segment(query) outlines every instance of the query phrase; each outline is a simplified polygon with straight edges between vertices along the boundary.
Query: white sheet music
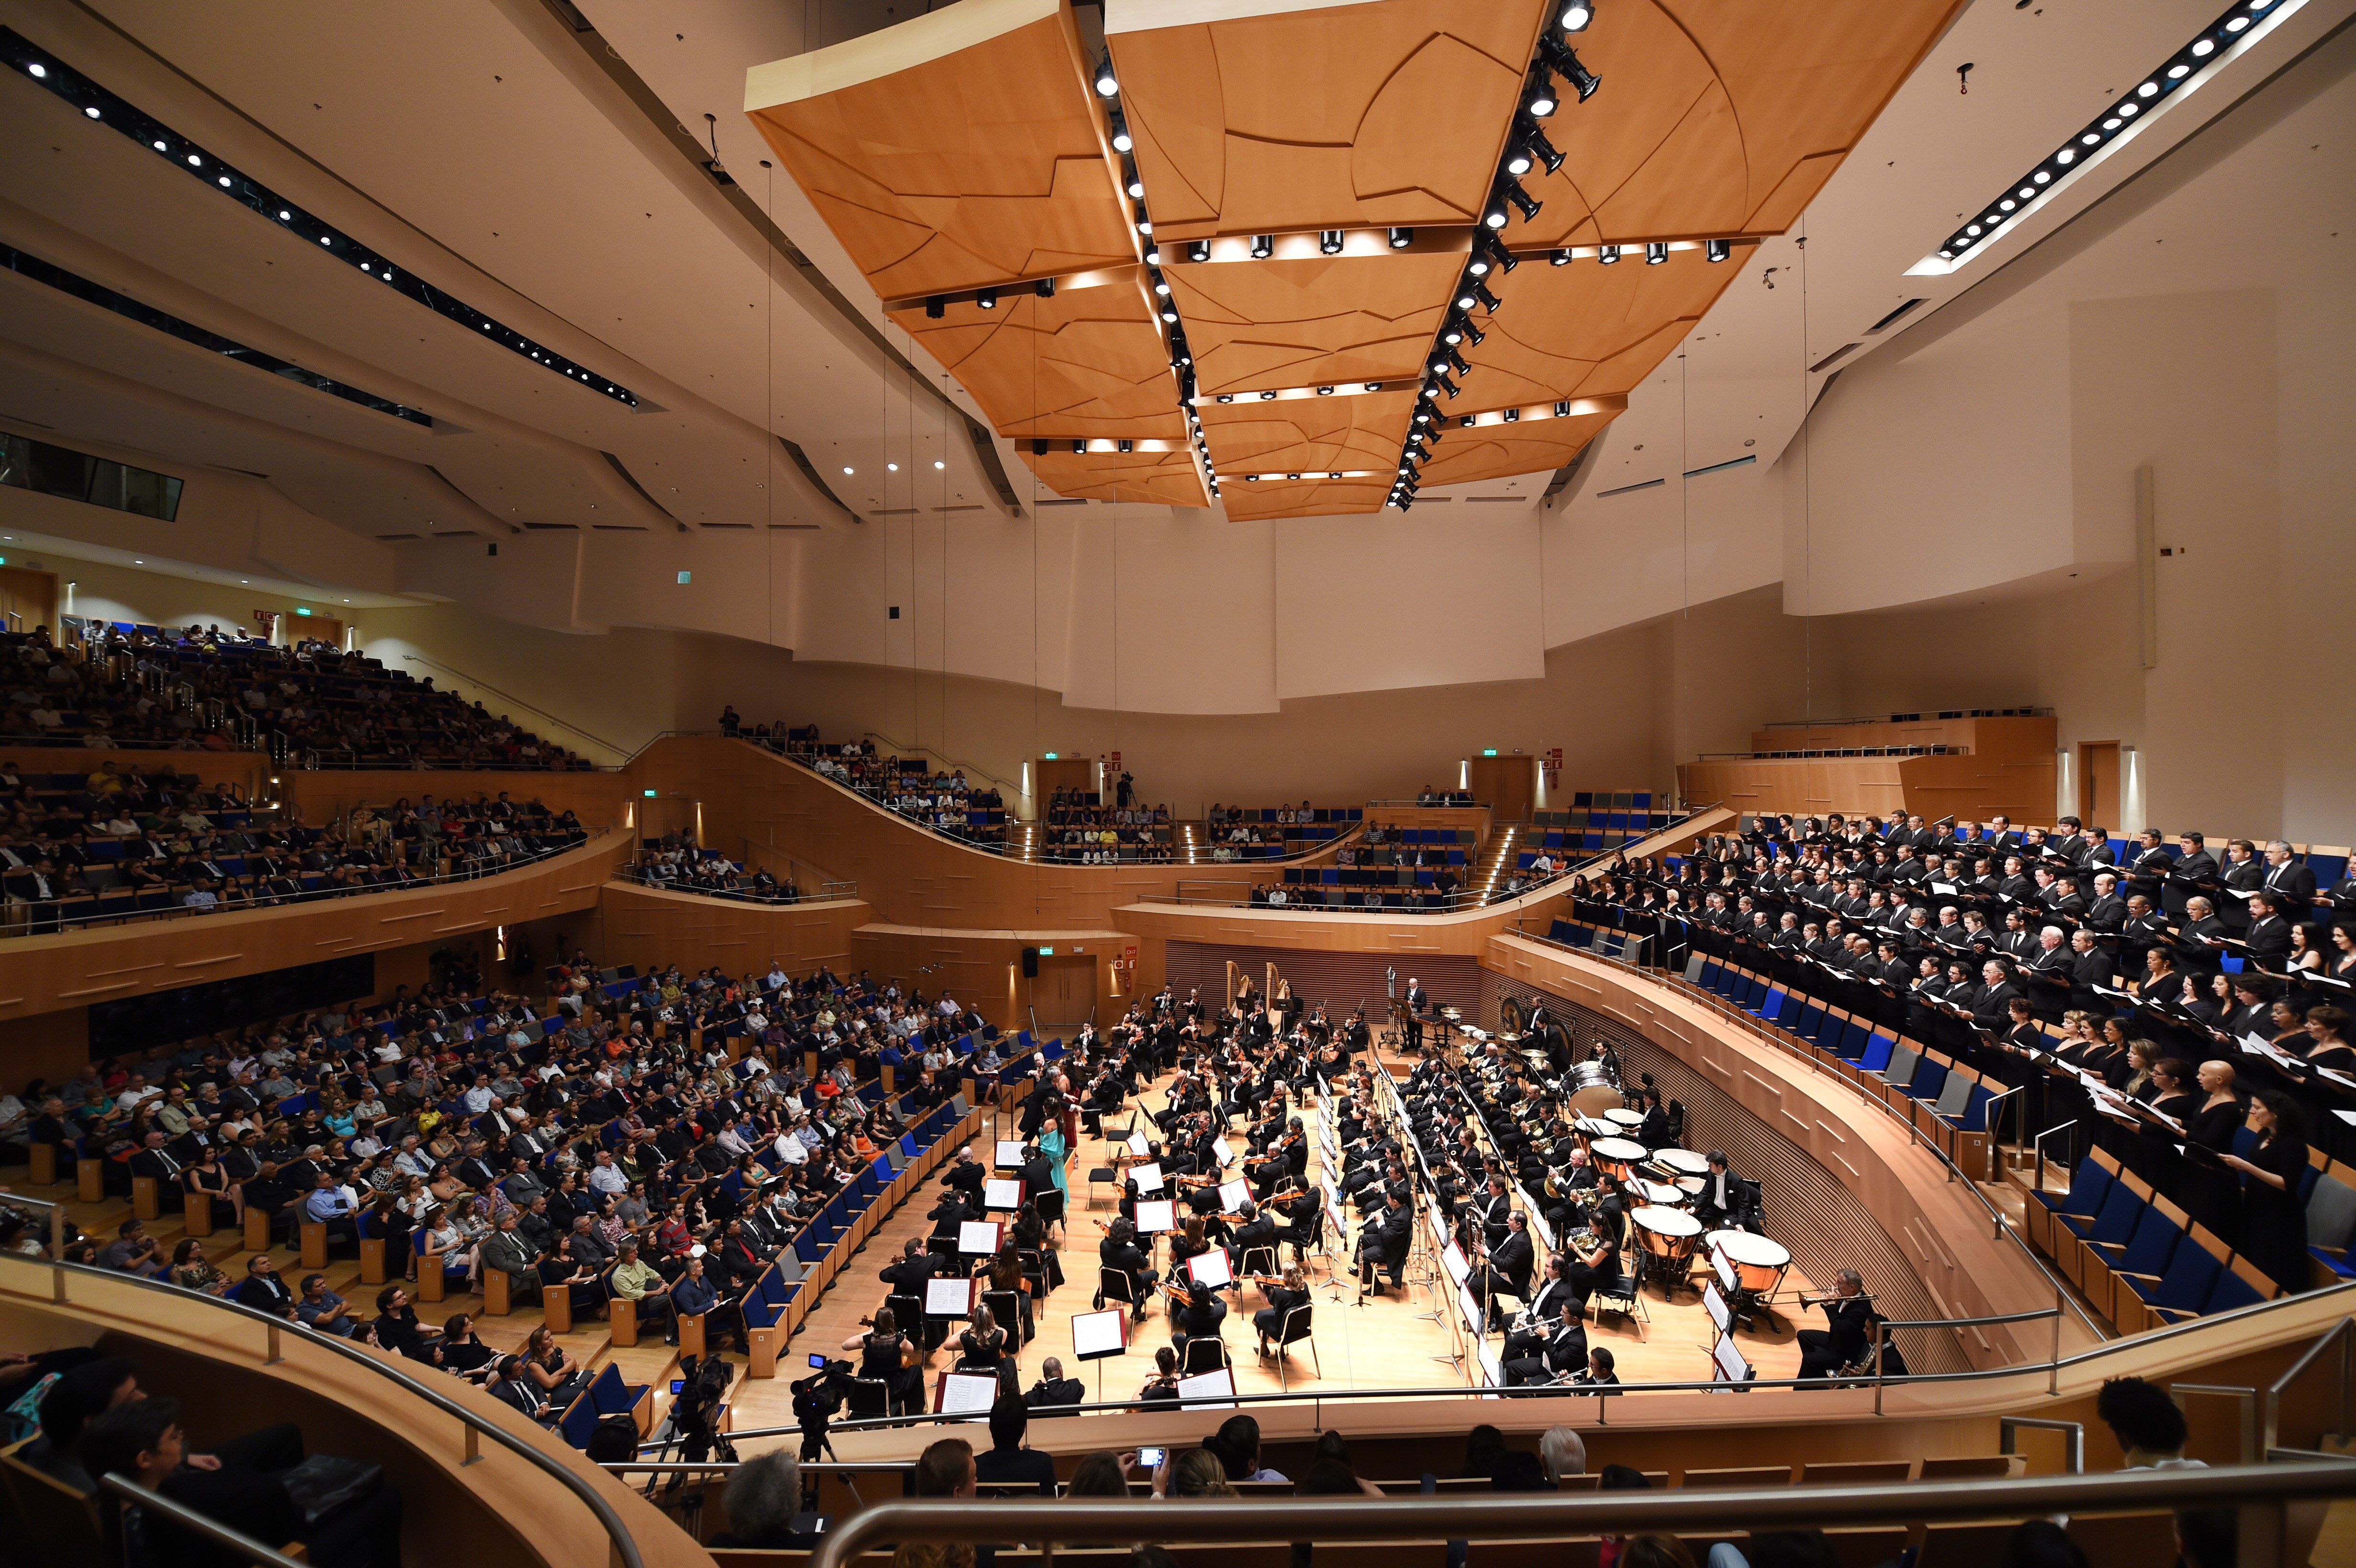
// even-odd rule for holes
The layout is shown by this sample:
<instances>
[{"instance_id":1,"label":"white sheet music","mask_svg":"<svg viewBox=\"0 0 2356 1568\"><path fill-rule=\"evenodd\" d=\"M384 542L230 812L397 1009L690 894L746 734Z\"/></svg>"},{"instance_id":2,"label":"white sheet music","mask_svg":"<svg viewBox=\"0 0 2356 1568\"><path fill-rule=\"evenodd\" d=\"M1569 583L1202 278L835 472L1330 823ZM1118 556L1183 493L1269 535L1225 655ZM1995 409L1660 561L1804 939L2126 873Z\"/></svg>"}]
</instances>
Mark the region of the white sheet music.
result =
<instances>
[{"instance_id":1,"label":"white sheet music","mask_svg":"<svg viewBox=\"0 0 2356 1568\"><path fill-rule=\"evenodd\" d=\"M1713 1244L1710 1250L1710 1258L1719 1280L1725 1291L1733 1292L1738 1288L1738 1275L1730 1261L1722 1248Z\"/></svg>"},{"instance_id":2,"label":"white sheet music","mask_svg":"<svg viewBox=\"0 0 2356 1568\"><path fill-rule=\"evenodd\" d=\"M943 1376L939 1407L940 1413L973 1413L969 1418L978 1421L986 1418L1000 1392L1000 1380L993 1375L950 1372Z\"/></svg>"},{"instance_id":3,"label":"white sheet music","mask_svg":"<svg viewBox=\"0 0 2356 1568\"><path fill-rule=\"evenodd\" d=\"M1240 1178L1219 1185L1218 1190L1224 1212L1230 1214L1238 1213L1250 1199L1250 1189L1248 1181Z\"/></svg>"},{"instance_id":4,"label":"white sheet music","mask_svg":"<svg viewBox=\"0 0 2356 1568\"><path fill-rule=\"evenodd\" d=\"M963 1317L969 1314L974 1282L970 1279L956 1278L933 1278L926 1282L925 1310L927 1317Z\"/></svg>"},{"instance_id":5,"label":"white sheet music","mask_svg":"<svg viewBox=\"0 0 2356 1568\"><path fill-rule=\"evenodd\" d=\"M1132 1156L1139 1159L1145 1159L1150 1154L1150 1143L1141 1130L1132 1132L1127 1140L1125 1146Z\"/></svg>"},{"instance_id":6,"label":"white sheet music","mask_svg":"<svg viewBox=\"0 0 2356 1568\"><path fill-rule=\"evenodd\" d=\"M1730 1332L1730 1311L1715 1280L1706 1282L1703 1300L1706 1308L1719 1333L1722 1335Z\"/></svg>"},{"instance_id":7,"label":"white sheet music","mask_svg":"<svg viewBox=\"0 0 2356 1568\"><path fill-rule=\"evenodd\" d=\"M1461 1287L1471 1273L1470 1264L1461 1248L1452 1239L1446 1243L1442 1256L1444 1264L1452 1284Z\"/></svg>"},{"instance_id":8,"label":"white sheet music","mask_svg":"<svg viewBox=\"0 0 2356 1568\"><path fill-rule=\"evenodd\" d=\"M998 1250L1002 1227L999 1222L983 1221L962 1221L959 1229L958 1250L962 1255L994 1255Z\"/></svg>"},{"instance_id":9,"label":"white sheet music","mask_svg":"<svg viewBox=\"0 0 2356 1568\"><path fill-rule=\"evenodd\" d=\"M1749 1381L1751 1367L1730 1336L1719 1338L1712 1354L1720 1377L1730 1383L1741 1383Z\"/></svg>"},{"instance_id":10,"label":"white sheet music","mask_svg":"<svg viewBox=\"0 0 2356 1568\"><path fill-rule=\"evenodd\" d=\"M1132 1167L1131 1175L1141 1194L1151 1194L1162 1191L1165 1184L1160 1162L1150 1162Z\"/></svg>"},{"instance_id":11,"label":"white sheet music","mask_svg":"<svg viewBox=\"0 0 2356 1568\"><path fill-rule=\"evenodd\" d=\"M1477 1340L1483 1336L1484 1327L1483 1304L1466 1285L1460 1283L1458 1299L1460 1313L1467 1331Z\"/></svg>"},{"instance_id":12,"label":"white sheet music","mask_svg":"<svg viewBox=\"0 0 2356 1568\"><path fill-rule=\"evenodd\" d=\"M1215 1157L1222 1167L1234 1161L1236 1157L1232 1147L1224 1136L1215 1138L1212 1147Z\"/></svg>"},{"instance_id":13,"label":"white sheet music","mask_svg":"<svg viewBox=\"0 0 2356 1568\"><path fill-rule=\"evenodd\" d=\"M987 1210L1018 1210L1022 1204L1024 1191L1023 1183L1015 1179L985 1179L983 1192L983 1207Z\"/></svg>"},{"instance_id":14,"label":"white sheet music","mask_svg":"<svg viewBox=\"0 0 2356 1568\"><path fill-rule=\"evenodd\" d=\"M1000 1168L1018 1168L1024 1163L1023 1144L1021 1140L1000 1139L995 1142L994 1165Z\"/></svg>"},{"instance_id":15,"label":"white sheet music","mask_svg":"<svg viewBox=\"0 0 2356 1568\"><path fill-rule=\"evenodd\" d=\"M1234 1284L1235 1278L1226 1253L1215 1249L1188 1259L1187 1266L1190 1276L1198 1285L1216 1288Z\"/></svg>"},{"instance_id":16,"label":"white sheet music","mask_svg":"<svg viewBox=\"0 0 2356 1568\"><path fill-rule=\"evenodd\" d=\"M1231 1368L1222 1368L1195 1376L1179 1379L1176 1387L1183 1405L1206 1409L1233 1409L1236 1392Z\"/></svg>"},{"instance_id":17,"label":"white sheet music","mask_svg":"<svg viewBox=\"0 0 2356 1568\"><path fill-rule=\"evenodd\" d=\"M1101 1311L1077 1313L1070 1319L1075 1359L1084 1360L1123 1355L1127 1345L1125 1314L1117 1307Z\"/></svg>"},{"instance_id":18,"label":"white sheet music","mask_svg":"<svg viewBox=\"0 0 2356 1568\"><path fill-rule=\"evenodd\" d=\"M1173 1201L1167 1200L1140 1201L1136 1206L1136 1225L1140 1233L1149 1235L1170 1232L1176 1229Z\"/></svg>"}]
</instances>

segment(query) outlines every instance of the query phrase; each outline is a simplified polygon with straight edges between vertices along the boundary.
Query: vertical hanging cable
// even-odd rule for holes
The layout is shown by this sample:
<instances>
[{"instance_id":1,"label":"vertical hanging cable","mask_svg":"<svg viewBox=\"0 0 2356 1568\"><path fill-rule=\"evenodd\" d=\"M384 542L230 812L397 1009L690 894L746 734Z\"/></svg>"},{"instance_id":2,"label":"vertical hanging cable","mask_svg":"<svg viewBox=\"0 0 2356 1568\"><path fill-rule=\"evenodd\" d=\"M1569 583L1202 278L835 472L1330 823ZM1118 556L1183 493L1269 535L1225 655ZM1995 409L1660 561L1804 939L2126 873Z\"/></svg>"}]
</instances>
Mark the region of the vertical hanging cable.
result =
<instances>
[{"instance_id":1,"label":"vertical hanging cable","mask_svg":"<svg viewBox=\"0 0 2356 1568\"><path fill-rule=\"evenodd\" d=\"M765 426L759 448L761 472L770 476L762 483L766 504L764 549L767 583L767 641L773 648L777 641L775 615L775 535L774 505L776 469L769 457L775 437L774 321L775 296L774 270L774 245L764 241L765 293L766 305L765 333ZM760 160L765 175L765 218L774 229L774 166L771 159Z\"/></svg>"},{"instance_id":2,"label":"vertical hanging cable","mask_svg":"<svg viewBox=\"0 0 2356 1568\"><path fill-rule=\"evenodd\" d=\"M1804 590L1804 719L1813 720L1813 634L1814 603L1812 513L1813 465L1809 425L1812 411L1809 396L1809 306L1805 219L1803 212L1798 244L1803 325L1800 347L1800 430L1796 432L1801 444L1803 467Z\"/></svg>"},{"instance_id":3,"label":"vertical hanging cable","mask_svg":"<svg viewBox=\"0 0 2356 1568\"><path fill-rule=\"evenodd\" d=\"M1680 564L1681 605L1678 635L1687 640L1687 645L1675 658L1679 674L1678 699L1681 709L1690 715L1690 667L1693 656L1690 644L1690 517L1689 383L1689 357L1695 341L1691 336L1678 353L1680 370ZM1672 763L1684 748L1676 740L1678 726L1672 725Z\"/></svg>"}]
</instances>

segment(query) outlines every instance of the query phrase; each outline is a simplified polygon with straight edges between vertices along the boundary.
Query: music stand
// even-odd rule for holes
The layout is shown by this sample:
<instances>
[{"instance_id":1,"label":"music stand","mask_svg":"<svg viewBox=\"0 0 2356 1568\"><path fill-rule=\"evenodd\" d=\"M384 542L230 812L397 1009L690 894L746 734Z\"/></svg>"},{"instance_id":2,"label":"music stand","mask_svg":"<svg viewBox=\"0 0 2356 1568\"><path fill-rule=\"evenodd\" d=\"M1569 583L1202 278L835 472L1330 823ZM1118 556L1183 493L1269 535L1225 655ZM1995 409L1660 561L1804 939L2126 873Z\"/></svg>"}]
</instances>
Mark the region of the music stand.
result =
<instances>
[{"instance_id":1,"label":"music stand","mask_svg":"<svg viewBox=\"0 0 2356 1568\"><path fill-rule=\"evenodd\" d=\"M1070 1320L1075 1361L1097 1361L1098 1403L1102 1403L1101 1383L1101 1363L1104 1360L1125 1355L1129 1341L1127 1315L1118 1308L1075 1314Z\"/></svg>"},{"instance_id":2,"label":"music stand","mask_svg":"<svg viewBox=\"0 0 2356 1568\"><path fill-rule=\"evenodd\" d=\"M983 1184L983 1206L986 1211L1015 1211L1021 1208L1025 1195L1026 1186L1021 1179L986 1179Z\"/></svg>"}]
</instances>

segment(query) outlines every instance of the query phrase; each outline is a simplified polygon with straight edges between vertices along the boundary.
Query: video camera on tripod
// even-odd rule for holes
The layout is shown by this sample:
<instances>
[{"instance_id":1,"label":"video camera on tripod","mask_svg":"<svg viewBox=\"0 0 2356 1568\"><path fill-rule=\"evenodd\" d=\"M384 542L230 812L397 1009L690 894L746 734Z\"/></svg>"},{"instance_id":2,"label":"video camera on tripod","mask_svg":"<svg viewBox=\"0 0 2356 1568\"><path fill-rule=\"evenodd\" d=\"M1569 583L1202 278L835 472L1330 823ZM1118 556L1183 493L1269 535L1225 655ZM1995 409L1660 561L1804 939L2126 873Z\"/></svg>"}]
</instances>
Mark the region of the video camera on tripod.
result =
<instances>
[{"instance_id":1,"label":"video camera on tripod","mask_svg":"<svg viewBox=\"0 0 2356 1568\"><path fill-rule=\"evenodd\" d=\"M710 1355L698 1361L691 1358L682 1362L682 1376L669 1413L670 1426L664 1444L678 1443L682 1461L694 1465L717 1457L721 1462L734 1463L737 1457L732 1443L718 1428L725 1394L734 1375L734 1368L718 1355Z\"/></svg>"},{"instance_id":2,"label":"video camera on tripod","mask_svg":"<svg viewBox=\"0 0 2356 1568\"><path fill-rule=\"evenodd\" d=\"M817 1460L822 1452L832 1453L827 1432L831 1418L842 1409L851 1396L853 1373L851 1363L814 1354L809 1357L812 1374L789 1383L794 1417L802 1433L800 1457L805 1463Z\"/></svg>"}]
</instances>

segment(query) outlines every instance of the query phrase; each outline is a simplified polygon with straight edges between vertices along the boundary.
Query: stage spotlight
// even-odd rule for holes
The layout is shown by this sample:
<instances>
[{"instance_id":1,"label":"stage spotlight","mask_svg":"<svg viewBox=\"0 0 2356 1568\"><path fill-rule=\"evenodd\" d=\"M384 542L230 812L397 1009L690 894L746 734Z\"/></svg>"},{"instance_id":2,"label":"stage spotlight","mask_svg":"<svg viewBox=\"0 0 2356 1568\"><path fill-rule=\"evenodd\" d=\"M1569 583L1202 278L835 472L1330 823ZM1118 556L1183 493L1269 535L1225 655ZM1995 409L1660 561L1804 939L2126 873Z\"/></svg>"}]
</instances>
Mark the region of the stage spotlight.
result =
<instances>
[{"instance_id":1,"label":"stage spotlight","mask_svg":"<svg viewBox=\"0 0 2356 1568\"><path fill-rule=\"evenodd\" d=\"M1077 455L1087 454L1087 445L1086 439L1074 439L1071 443L1071 451L1073 454Z\"/></svg>"},{"instance_id":2,"label":"stage spotlight","mask_svg":"<svg viewBox=\"0 0 2356 1568\"><path fill-rule=\"evenodd\" d=\"M1272 389L1259 392L1259 398L1263 400L1270 400L1277 398L1278 392Z\"/></svg>"},{"instance_id":3,"label":"stage spotlight","mask_svg":"<svg viewBox=\"0 0 2356 1568\"><path fill-rule=\"evenodd\" d=\"M1593 5L1590 0L1569 0L1560 16L1559 25L1564 32L1576 33L1585 31L1593 20Z\"/></svg>"},{"instance_id":4,"label":"stage spotlight","mask_svg":"<svg viewBox=\"0 0 2356 1568\"><path fill-rule=\"evenodd\" d=\"M1520 410L1516 408L1507 408L1504 412L1503 416L1505 422L1518 422L1521 416Z\"/></svg>"},{"instance_id":5,"label":"stage spotlight","mask_svg":"<svg viewBox=\"0 0 2356 1568\"><path fill-rule=\"evenodd\" d=\"M1473 300L1480 304L1487 314L1494 315L1500 306L1501 301L1484 283L1477 282L1471 286L1470 293Z\"/></svg>"},{"instance_id":6,"label":"stage spotlight","mask_svg":"<svg viewBox=\"0 0 2356 1568\"><path fill-rule=\"evenodd\" d=\"M1565 160L1565 155L1553 146L1535 122L1522 116L1517 122L1515 144L1506 164L1508 171L1516 176L1526 175L1535 162L1543 165L1548 175L1558 171Z\"/></svg>"},{"instance_id":7,"label":"stage spotlight","mask_svg":"<svg viewBox=\"0 0 2356 1568\"><path fill-rule=\"evenodd\" d=\"M1665 241L1648 241L1645 246L1645 258L1647 265L1657 265L1665 262L1668 257L1668 244Z\"/></svg>"},{"instance_id":8,"label":"stage spotlight","mask_svg":"<svg viewBox=\"0 0 2356 1568\"><path fill-rule=\"evenodd\" d=\"M1406 249L1414 243L1415 229L1410 227L1393 226L1387 230L1388 244L1393 250Z\"/></svg>"},{"instance_id":9,"label":"stage spotlight","mask_svg":"<svg viewBox=\"0 0 2356 1568\"><path fill-rule=\"evenodd\" d=\"M1119 91L1119 84L1108 52L1101 56L1096 71L1095 87L1099 95L1108 99L1116 96Z\"/></svg>"},{"instance_id":10,"label":"stage spotlight","mask_svg":"<svg viewBox=\"0 0 2356 1568\"><path fill-rule=\"evenodd\" d=\"M1317 396L1331 396L1335 389L1331 385L1321 385L1315 389Z\"/></svg>"},{"instance_id":11,"label":"stage spotlight","mask_svg":"<svg viewBox=\"0 0 2356 1568\"><path fill-rule=\"evenodd\" d=\"M1708 261L1714 263L1725 261L1730 257L1730 242L1724 239L1712 239L1706 241L1706 254Z\"/></svg>"},{"instance_id":12,"label":"stage spotlight","mask_svg":"<svg viewBox=\"0 0 2356 1568\"><path fill-rule=\"evenodd\" d=\"M1210 259L1211 248L1207 240L1196 240L1188 243L1186 254L1189 261L1195 262L1205 262Z\"/></svg>"},{"instance_id":13,"label":"stage spotlight","mask_svg":"<svg viewBox=\"0 0 2356 1568\"><path fill-rule=\"evenodd\" d=\"M924 309L926 319L937 320L945 317L946 310L946 296L932 295L926 298Z\"/></svg>"},{"instance_id":14,"label":"stage spotlight","mask_svg":"<svg viewBox=\"0 0 2356 1568\"><path fill-rule=\"evenodd\" d=\"M1121 439L1117 443L1117 450L1122 453L1129 453L1133 451L1134 443L1131 439Z\"/></svg>"},{"instance_id":15,"label":"stage spotlight","mask_svg":"<svg viewBox=\"0 0 2356 1568\"><path fill-rule=\"evenodd\" d=\"M1337 229L1320 230L1320 251L1327 256L1338 254L1344 250L1344 231Z\"/></svg>"},{"instance_id":16,"label":"stage spotlight","mask_svg":"<svg viewBox=\"0 0 2356 1568\"><path fill-rule=\"evenodd\" d=\"M1560 418L1569 416L1570 410L1569 403L1566 400L1558 400L1554 405L1553 412L1555 417Z\"/></svg>"},{"instance_id":17,"label":"stage spotlight","mask_svg":"<svg viewBox=\"0 0 2356 1568\"><path fill-rule=\"evenodd\" d=\"M1574 50L1558 37L1549 34L1541 37L1538 51L1540 65L1560 77L1572 86L1580 101L1586 101L1601 85L1600 78L1584 67Z\"/></svg>"},{"instance_id":18,"label":"stage spotlight","mask_svg":"<svg viewBox=\"0 0 2356 1568\"><path fill-rule=\"evenodd\" d=\"M1525 222L1533 221L1542 208L1542 203L1530 196L1517 180L1509 178L1504 182L1503 197L1521 216ZM1493 224L1493 228L1503 226Z\"/></svg>"},{"instance_id":19,"label":"stage spotlight","mask_svg":"<svg viewBox=\"0 0 2356 1568\"><path fill-rule=\"evenodd\" d=\"M1598 247L1598 261L1600 264L1608 265L1615 263L1620 258L1622 248L1614 243Z\"/></svg>"},{"instance_id":20,"label":"stage spotlight","mask_svg":"<svg viewBox=\"0 0 2356 1568\"><path fill-rule=\"evenodd\" d=\"M1111 144L1117 152L1127 154L1133 150L1133 140L1127 129L1124 115L1116 109L1110 113Z\"/></svg>"},{"instance_id":21,"label":"stage spotlight","mask_svg":"<svg viewBox=\"0 0 2356 1568\"><path fill-rule=\"evenodd\" d=\"M982 289L977 293L976 303L979 308L985 310L994 310L997 304L997 292L993 289Z\"/></svg>"},{"instance_id":22,"label":"stage spotlight","mask_svg":"<svg viewBox=\"0 0 2356 1568\"><path fill-rule=\"evenodd\" d=\"M1034 439L1031 443L1031 449L1033 456L1044 456L1048 453L1050 443L1044 439Z\"/></svg>"},{"instance_id":23,"label":"stage spotlight","mask_svg":"<svg viewBox=\"0 0 2356 1568\"><path fill-rule=\"evenodd\" d=\"M1542 65L1532 68L1526 84L1524 106L1526 112L1537 118L1549 117L1556 112L1558 101L1553 87L1551 75Z\"/></svg>"},{"instance_id":24,"label":"stage spotlight","mask_svg":"<svg viewBox=\"0 0 2356 1568\"><path fill-rule=\"evenodd\" d=\"M1437 389L1444 393L1452 400L1461 395L1462 389L1456 385L1443 373L1434 377L1434 385Z\"/></svg>"},{"instance_id":25,"label":"stage spotlight","mask_svg":"<svg viewBox=\"0 0 2356 1568\"><path fill-rule=\"evenodd\" d=\"M1494 230L1502 229L1509 220L1510 216L1502 194L1493 195L1483 213L1482 221L1487 229Z\"/></svg>"},{"instance_id":26,"label":"stage spotlight","mask_svg":"<svg viewBox=\"0 0 2356 1568\"><path fill-rule=\"evenodd\" d=\"M1574 259L1573 250L1566 247L1554 250L1549 254L1549 261L1551 265L1558 267L1569 264Z\"/></svg>"},{"instance_id":27,"label":"stage spotlight","mask_svg":"<svg viewBox=\"0 0 2356 1568\"><path fill-rule=\"evenodd\" d=\"M1055 291L1054 279L1050 278L1039 280L1034 286L1034 293L1038 298L1053 298Z\"/></svg>"},{"instance_id":28,"label":"stage spotlight","mask_svg":"<svg viewBox=\"0 0 2356 1568\"><path fill-rule=\"evenodd\" d=\"M1256 234L1251 237L1249 253L1253 259L1267 259L1273 254L1273 236L1266 234Z\"/></svg>"}]
</instances>

